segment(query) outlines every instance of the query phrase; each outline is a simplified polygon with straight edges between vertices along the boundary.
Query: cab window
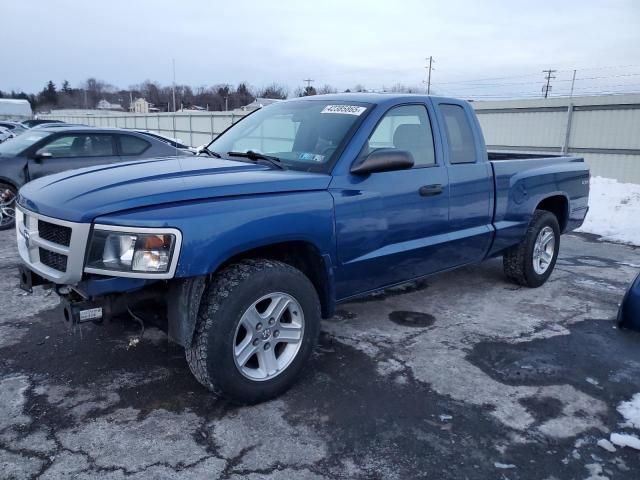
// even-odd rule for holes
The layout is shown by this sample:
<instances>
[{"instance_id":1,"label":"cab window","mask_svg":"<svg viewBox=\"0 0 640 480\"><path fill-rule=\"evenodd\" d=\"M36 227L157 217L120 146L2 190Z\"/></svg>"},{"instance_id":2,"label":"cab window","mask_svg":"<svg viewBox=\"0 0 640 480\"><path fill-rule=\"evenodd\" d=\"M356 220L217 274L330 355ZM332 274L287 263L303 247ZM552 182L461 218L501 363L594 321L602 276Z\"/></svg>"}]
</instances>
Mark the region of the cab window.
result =
<instances>
[{"instance_id":1,"label":"cab window","mask_svg":"<svg viewBox=\"0 0 640 480\"><path fill-rule=\"evenodd\" d=\"M444 119L447 141L449 152L449 161L451 164L472 163L476 162L476 154L473 133L463 107L459 105L449 104L444 104L439 107Z\"/></svg>"},{"instance_id":2,"label":"cab window","mask_svg":"<svg viewBox=\"0 0 640 480\"><path fill-rule=\"evenodd\" d=\"M404 105L395 107L388 111L380 121L371 135L368 144L368 152L381 148L395 148L408 151L412 154L414 161L414 167L420 167L431 166L435 164L435 157L434 144L431 126L426 108L422 105Z\"/></svg>"}]
</instances>

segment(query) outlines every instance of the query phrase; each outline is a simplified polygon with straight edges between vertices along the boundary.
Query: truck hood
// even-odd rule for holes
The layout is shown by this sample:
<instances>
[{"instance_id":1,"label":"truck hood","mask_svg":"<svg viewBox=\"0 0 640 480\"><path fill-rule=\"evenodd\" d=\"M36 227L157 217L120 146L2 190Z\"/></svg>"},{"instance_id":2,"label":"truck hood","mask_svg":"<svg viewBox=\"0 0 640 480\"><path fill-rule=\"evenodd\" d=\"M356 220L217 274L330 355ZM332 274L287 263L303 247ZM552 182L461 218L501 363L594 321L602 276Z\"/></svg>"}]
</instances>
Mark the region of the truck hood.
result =
<instances>
[{"instance_id":1,"label":"truck hood","mask_svg":"<svg viewBox=\"0 0 640 480\"><path fill-rule=\"evenodd\" d=\"M231 196L265 194L298 191L322 190L328 187L331 177L325 174L273 169L268 166L236 161L195 156L191 157L174 157L105 165L64 172L32 181L19 190L18 204L31 211L55 218L76 222L90 222L98 216L133 209L170 203Z\"/></svg>"}]
</instances>

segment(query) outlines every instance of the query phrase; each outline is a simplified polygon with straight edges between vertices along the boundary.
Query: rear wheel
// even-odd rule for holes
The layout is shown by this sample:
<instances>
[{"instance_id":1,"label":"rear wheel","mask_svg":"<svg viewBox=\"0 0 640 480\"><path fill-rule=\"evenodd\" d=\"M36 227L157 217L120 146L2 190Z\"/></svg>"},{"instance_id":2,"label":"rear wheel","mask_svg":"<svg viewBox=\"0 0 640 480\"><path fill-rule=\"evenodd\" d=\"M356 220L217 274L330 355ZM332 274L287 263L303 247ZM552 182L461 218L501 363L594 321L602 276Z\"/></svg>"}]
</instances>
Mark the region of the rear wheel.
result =
<instances>
[{"instance_id":1,"label":"rear wheel","mask_svg":"<svg viewBox=\"0 0 640 480\"><path fill-rule=\"evenodd\" d=\"M545 283L554 269L560 247L560 228L556 217L550 212L542 210L536 210L530 223L523 241L507 250L503 256L503 265L506 276L511 280L528 287L538 287Z\"/></svg>"},{"instance_id":2,"label":"rear wheel","mask_svg":"<svg viewBox=\"0 0 640 480\"><path fill-rule=\"evenodd\" d=\"M317 293L308 278L301 271L279 261L256 259L243 261L226 268L214 278L203 297L192 345L186 349L186 358L192 373L205 387L238 403L251 404L272 398L284 392L296 381L310 356L319 333L320 321L320 307Z\"/></svg>"},{"instance_id":3,"label":"rear wheel","mask_svg":"<svg viewBox=\"0 0 640 480\"><path fill-rule=\"evenodd\" d=\"M0 230L6 230L15 227L15 207L17 192L16 188L9 184L0 182Z\"/></svg>"}]
</instances>

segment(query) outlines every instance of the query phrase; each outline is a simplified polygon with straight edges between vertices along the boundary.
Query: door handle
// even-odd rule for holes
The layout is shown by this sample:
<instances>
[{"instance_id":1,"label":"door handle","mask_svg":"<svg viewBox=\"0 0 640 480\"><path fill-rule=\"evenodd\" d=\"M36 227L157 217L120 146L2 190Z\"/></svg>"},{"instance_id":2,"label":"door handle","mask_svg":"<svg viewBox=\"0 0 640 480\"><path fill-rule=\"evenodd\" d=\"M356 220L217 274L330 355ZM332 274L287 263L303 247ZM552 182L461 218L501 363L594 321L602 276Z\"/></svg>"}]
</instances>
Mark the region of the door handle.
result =
<instances>
[{"instance_id":1,"label":"door handle","mask_svg":"<svg viewBox=\"0 0 640 480\"><path fill-rule=\"evenodd\" d=\"M435 184L431 185L426 185L419 188L419 194L422 196L432 196L441 194L443 192L443 188L441 184Z\"/></svg>"}]
</instances>

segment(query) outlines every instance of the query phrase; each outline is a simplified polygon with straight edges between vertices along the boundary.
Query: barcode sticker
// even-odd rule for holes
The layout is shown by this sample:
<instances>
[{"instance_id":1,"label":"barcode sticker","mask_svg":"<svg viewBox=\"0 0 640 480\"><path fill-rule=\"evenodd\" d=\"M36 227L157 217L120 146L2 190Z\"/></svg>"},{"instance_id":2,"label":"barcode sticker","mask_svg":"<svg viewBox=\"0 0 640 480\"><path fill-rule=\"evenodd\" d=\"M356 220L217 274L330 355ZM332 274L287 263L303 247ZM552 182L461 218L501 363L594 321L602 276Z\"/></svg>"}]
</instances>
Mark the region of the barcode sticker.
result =
<instances>
[{"instance_id":1,"label":"barcode sticker","mask_svg":"<svg viewBox=\"0 0 640 480\"><path fill-rule=\"evenodd\" d=\"M320 112L323 113L346 114L360 116L366 109L366 107L350 105L328 105Z\"/></svg>"}]
</instances>

